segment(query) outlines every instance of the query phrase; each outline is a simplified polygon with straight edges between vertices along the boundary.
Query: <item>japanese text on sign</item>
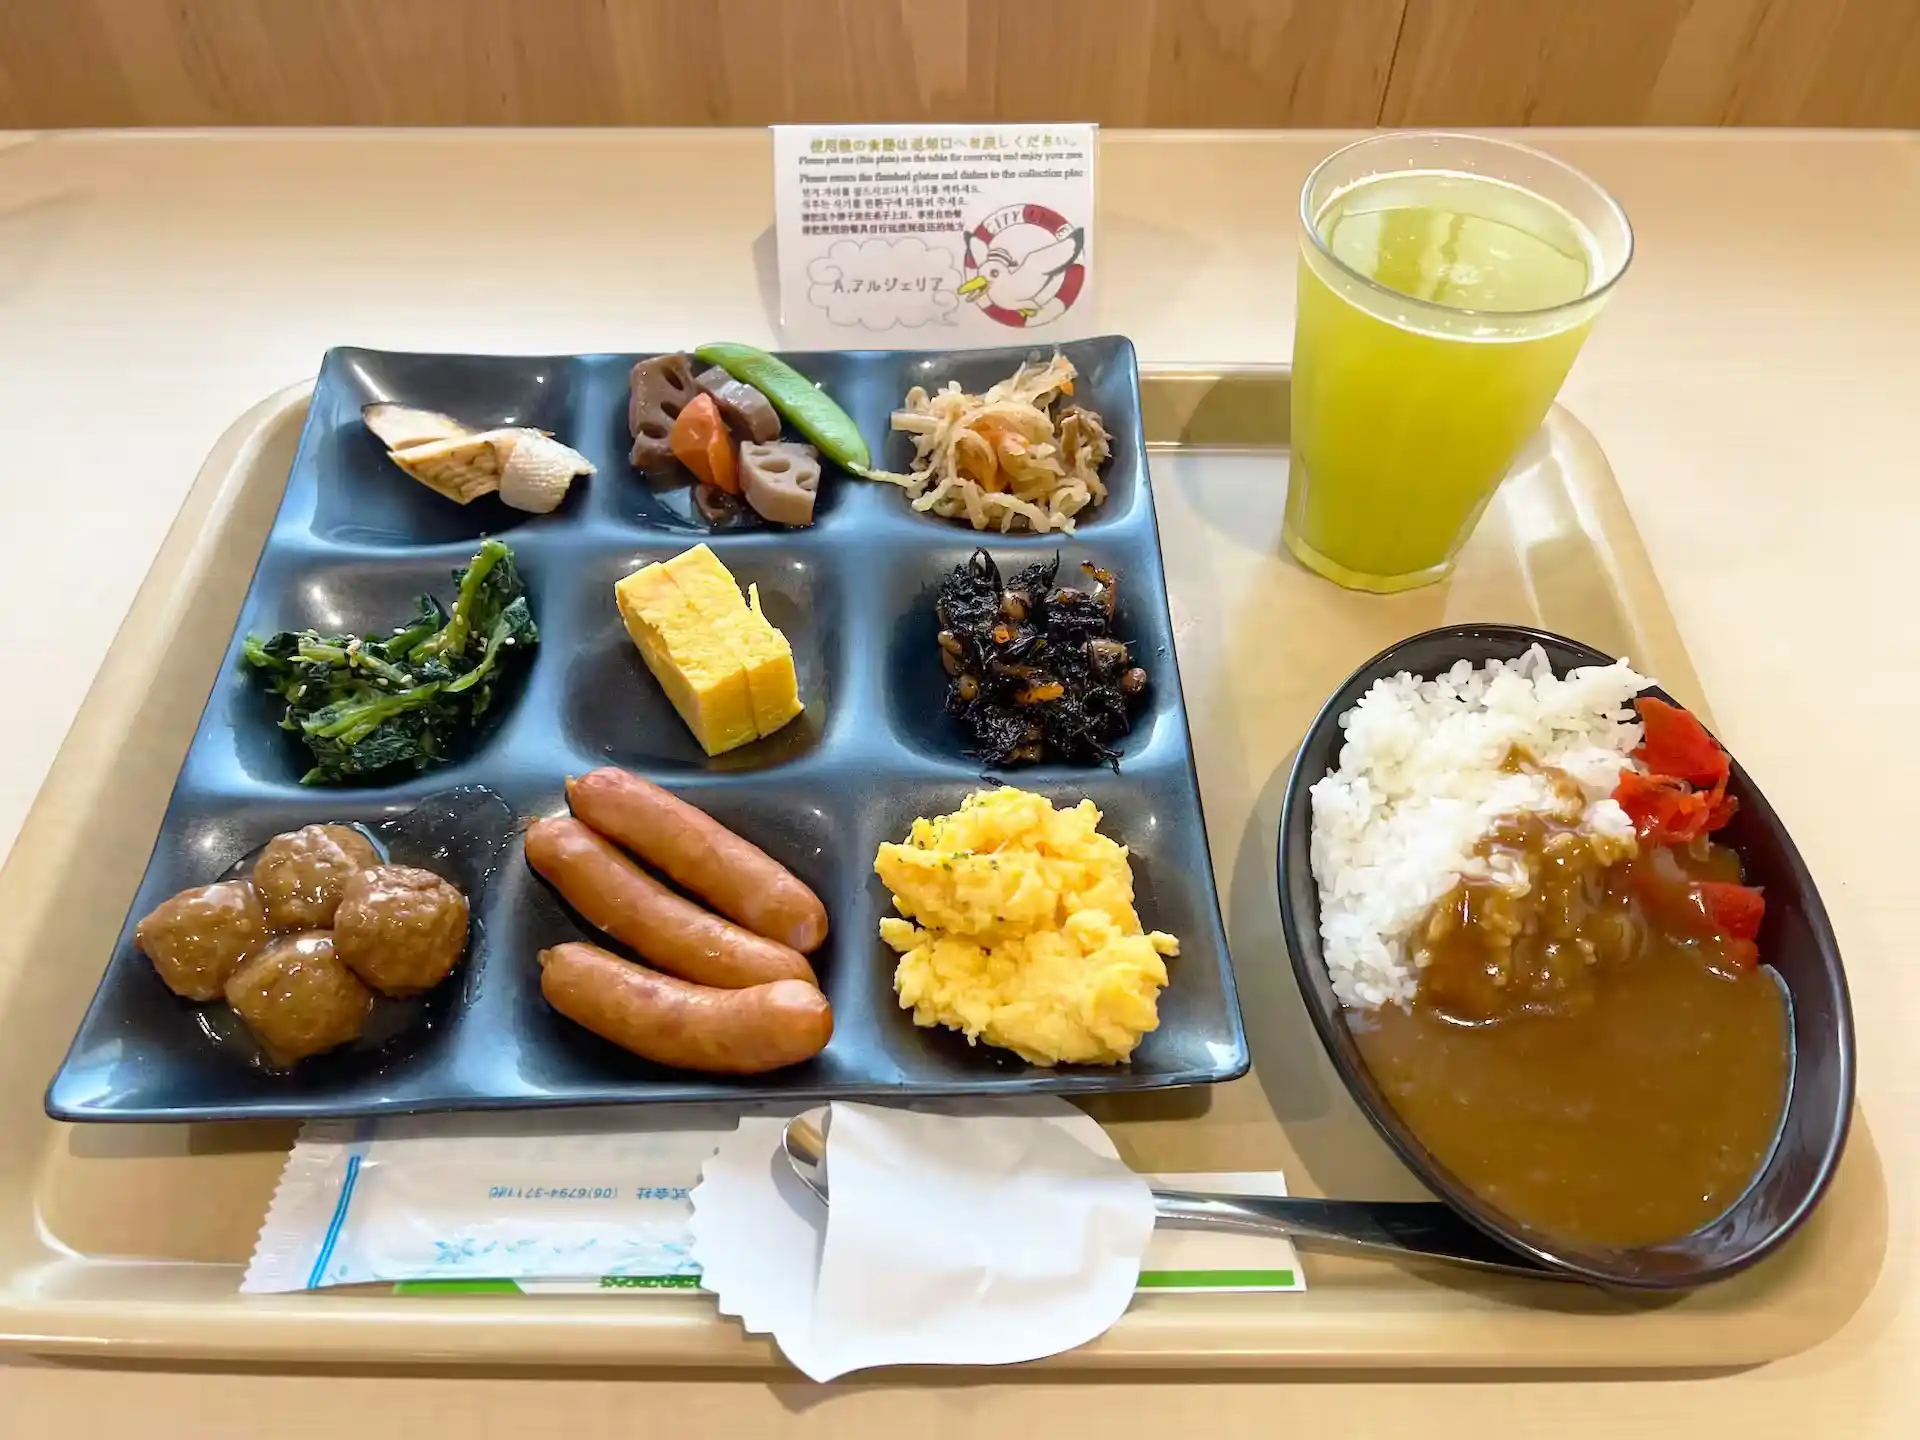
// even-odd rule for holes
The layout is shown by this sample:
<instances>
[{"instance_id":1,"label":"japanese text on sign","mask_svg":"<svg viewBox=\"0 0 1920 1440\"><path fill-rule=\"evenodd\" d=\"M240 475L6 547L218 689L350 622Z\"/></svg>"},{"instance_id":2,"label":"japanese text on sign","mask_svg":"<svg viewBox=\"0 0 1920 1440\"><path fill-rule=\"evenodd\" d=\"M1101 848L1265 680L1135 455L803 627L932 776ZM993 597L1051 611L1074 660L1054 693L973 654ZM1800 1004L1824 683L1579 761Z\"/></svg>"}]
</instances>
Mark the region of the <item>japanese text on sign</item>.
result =
<instances>
[{"instance_id":1,"label":"japanese text on sign","mask_svg":"<svg viewBox=\"0 0 1920 1440\"><path fill-rule=\"evenodd\" d=\"M890 344L1005 343L1008 329L1046 330L1062 339L1090 328L1092 308L1093 126L783 127L776 130L776 197L784 326L789 344L862 344L862 332L883 333Z\"/></svg>"}]
</instances>

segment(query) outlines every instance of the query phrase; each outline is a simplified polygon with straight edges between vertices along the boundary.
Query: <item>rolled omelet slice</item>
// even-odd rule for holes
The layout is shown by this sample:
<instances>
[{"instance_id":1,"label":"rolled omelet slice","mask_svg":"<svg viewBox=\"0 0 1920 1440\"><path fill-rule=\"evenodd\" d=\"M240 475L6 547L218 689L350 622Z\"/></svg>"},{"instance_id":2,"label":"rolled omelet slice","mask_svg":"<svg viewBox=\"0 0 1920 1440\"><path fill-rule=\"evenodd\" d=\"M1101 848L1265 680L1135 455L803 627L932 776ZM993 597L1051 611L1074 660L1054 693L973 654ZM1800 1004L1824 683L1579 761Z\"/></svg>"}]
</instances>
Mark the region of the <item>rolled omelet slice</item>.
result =
<instances>
[{"instance_id":1,"label":"rolled omelet slice","mask_svg":"<svg viewBox=\"0 0 1920 1440\"><path fill-rule=\"evenodd\" d=\"M666 562L664 567L695 610L731 646L745 673L757 732L761 736L771 735L801 713L804 708L797 694L797 679L791 647L785 635L764 618L756 587L750 587L745 601L735 578L707 545L701 544Z\"/></svg>"},{"instance_id":2,"label":"rolled omelet slice","mask_svg":"<svg viewBox=\"0 0 1920 1440\"><path fill-rule=\"evenodd\" d=\"M758 738L745 672L730 646L707 627L661 565L653 564L622 579L615 587L616 599L625 627L648 668L661 685L678 714L708 755L718 755Z\"/></svg>"},{"instance_id":3,"label":"rolled omelet slice","mask_svg":"<svg viewBox=\"0 0 1920 1440\"><path fill-rule=\"evenodd\" d=\"M802 712L791 645L761 614L756 591L743 599L737 583L708 546L700 545L671 559L644 567L616 584L616 599L629 635L686 724L709 755L717 755L775 732Z\"/></svg>"}]
</instances>

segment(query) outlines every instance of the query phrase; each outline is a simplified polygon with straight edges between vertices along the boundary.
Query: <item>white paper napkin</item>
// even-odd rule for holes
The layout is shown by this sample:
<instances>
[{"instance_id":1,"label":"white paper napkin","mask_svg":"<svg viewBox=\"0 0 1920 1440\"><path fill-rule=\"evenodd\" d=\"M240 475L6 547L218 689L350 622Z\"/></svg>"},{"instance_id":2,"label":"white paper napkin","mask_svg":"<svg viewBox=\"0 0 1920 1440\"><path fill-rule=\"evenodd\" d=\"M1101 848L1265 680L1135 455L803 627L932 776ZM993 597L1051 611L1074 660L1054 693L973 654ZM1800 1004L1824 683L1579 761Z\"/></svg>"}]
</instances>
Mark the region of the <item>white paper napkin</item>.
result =
<instances>
[{"instance_id":1,"label":"white paper napkin","mask_svg":"<svg viewBox=\"0 0 1920 1440\"><path fill-rule=\"evenodd\" d=\"M1020 1105L911 1111L836 1103L828 1138L832 1210L821 1207L780 1154L780 1122L748 1119L709 1162L693 1195L693 1256L723 1313L738 1316L749 1331L772 1334L795 1366L818 1381L879 1364L1011 1364L1071 1349L1098 1336L1126 1311L1153 1226L1153 1204L1146 1181L1126 1168L1098 1124L1063 1102L1044 1100Z\"/></svg>"},{"instance_id":2,"label":"white paper napkin","mask_svg":"<svg viewBox=\"0 0 1920 1440\"><path fill-rule=\"evenodd\" d=\"M794 1366L814 1378L823 1380L811 1335L814 1294L827 1221L826 1209L794 1174L782 1150L783 1118L745 1117L704 1166L701 1181L691 1192L690 1253L701 1272L702 1288L716 1295L719 1312L738 1318L748 1332L773 1335Z\"/></svg>"}]
</instances>

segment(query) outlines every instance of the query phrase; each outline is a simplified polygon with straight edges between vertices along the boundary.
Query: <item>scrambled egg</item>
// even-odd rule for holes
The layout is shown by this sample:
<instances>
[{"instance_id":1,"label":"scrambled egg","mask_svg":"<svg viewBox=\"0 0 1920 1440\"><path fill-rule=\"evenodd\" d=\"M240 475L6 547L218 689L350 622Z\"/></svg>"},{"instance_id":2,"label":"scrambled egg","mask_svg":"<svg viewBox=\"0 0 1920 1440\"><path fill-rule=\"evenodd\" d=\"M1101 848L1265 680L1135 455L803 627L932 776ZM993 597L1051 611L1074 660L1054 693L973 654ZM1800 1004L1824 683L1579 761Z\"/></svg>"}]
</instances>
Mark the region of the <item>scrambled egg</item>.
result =
<instances>
[{"instance_id":1,"label":"scrambled egg","mask_svg":"<svg viewBox=\"0 0 1920 1440\"><path fill-rule=\"evenodd\" d=\"M894 980L901 1004L921 1026L944 1025L1042 1064L1123 1062L1158 1021L1157 993L1169 982L1163 958L1178 954L1178 941L1168 933L1144 933L1136 913L1126 848L1096 831L1102 815L1089 799L1059 811L1044 797L1009 787L972 794L955 814L915 821L905 844L881 844L874 865L901 915L880 920L880 938L901 955Z\"/></svg>"}]
</instances>

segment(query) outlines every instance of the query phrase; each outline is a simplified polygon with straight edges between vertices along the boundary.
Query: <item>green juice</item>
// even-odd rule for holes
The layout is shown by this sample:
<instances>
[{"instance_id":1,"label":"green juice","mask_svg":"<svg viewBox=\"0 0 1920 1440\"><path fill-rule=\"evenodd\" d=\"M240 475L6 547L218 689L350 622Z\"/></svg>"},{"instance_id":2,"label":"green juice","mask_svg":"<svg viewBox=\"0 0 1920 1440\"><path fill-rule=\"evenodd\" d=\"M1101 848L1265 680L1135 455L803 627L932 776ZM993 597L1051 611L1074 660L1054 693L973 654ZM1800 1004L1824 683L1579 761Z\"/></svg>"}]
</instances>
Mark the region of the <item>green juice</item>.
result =
<instances>
[{"instance_id":1,"label":"green juice","mask_svg":"<svg viewBox=\"0 0 1920 1440\"><path fill-rule=\"evenodd\" d=\"M1313 223L1325 252L1303 235L1292 385L1292 433L1285 541L1300 562L1342 584L1377 591L1405 589L1443 576L1521 447L1541 422L1588 332L1597 303L1583 306L1596 270L1595 241L1567 211L1526 189L1477 175L1437 171L1396 173L1364 179L1333 195Z\"/></svg>"}]
</instances>

